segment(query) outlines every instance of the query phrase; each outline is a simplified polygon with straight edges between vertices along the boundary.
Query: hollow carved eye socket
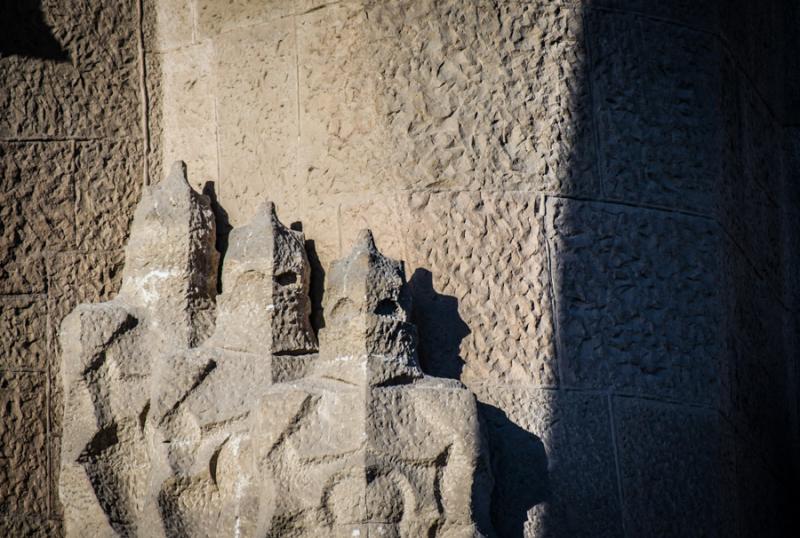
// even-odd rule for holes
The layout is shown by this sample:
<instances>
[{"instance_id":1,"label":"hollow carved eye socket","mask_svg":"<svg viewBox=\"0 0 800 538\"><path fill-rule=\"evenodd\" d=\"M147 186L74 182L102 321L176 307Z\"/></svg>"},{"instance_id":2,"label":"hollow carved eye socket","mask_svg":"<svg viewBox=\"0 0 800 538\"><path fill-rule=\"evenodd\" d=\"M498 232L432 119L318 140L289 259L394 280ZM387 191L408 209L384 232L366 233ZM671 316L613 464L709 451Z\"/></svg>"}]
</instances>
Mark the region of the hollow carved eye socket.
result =
<instances>
[{"instance_id":1,"label":"hollow carved eye socket","mask_svg":"<svg viewBox=\"0 0 800 538\"><path fill-rule=\"evenodd\" d=\"M375 314L383 316L396 316L398 313L400 308L396 301L389 299L382 299L376 306L374 310Z\"/></svg>"},{"instance_id":2,"label":"hollow carved eye socket","mask_svg":"<svg viewBox=\"0 0 800 538\"><path fill-rule=\"evenodd\" d=\"M291 271L287 271L280 274L275 277L275 281L278 285L283 286L294 284L297 282L298 278L296 273Z\"/></svg>"}]
</instances>

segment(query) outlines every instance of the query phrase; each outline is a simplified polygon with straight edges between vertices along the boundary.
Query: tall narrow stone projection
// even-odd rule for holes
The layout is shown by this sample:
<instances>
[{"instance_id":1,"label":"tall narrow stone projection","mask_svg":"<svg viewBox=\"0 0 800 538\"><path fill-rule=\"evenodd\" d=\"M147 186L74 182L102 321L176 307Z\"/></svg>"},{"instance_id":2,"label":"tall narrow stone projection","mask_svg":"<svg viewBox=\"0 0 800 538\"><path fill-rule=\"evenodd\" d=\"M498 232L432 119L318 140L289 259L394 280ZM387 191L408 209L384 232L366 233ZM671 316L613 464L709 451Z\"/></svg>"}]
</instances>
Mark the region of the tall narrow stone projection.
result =
<instances>
[{"instance_id":1,"label":"tall narrow stone projection","mask_svg":"<svg viewBox=\"0 0 800 538\"><path fill-rule=\"evenodd\" d=\"M178 163L167 180L146 192L135 215L121 292L112 302L77 307L62 323L63 366L66 406L60 489L68 536L422 536L492 536L486 492L492 487L474 396L457 381L424 377L416 361L416 330L408 321L409 297L401 264L379 254L369 231L363 232L350 256L331 265L326 296L327 327L322 331L320 354L309 320L310 269L303 234L281 225L272 204L263 204L250 224L232 231L222 273L222 292L214 304L218 258L214 246L214 225L207 198L196 194L186 182L184 165Z\"/></svg>"},{"instance_id":2,"label":"tall narrow stone projection","mask_svg":"<svg viewBox=\"0 0 800 538\"><path fill-rule=\"evenodd\" d=\"M218 256L215 250L215 226L209 200L193 191L187 182L183 163L176 163L167 179L144 193L136 211L127 248L123 282L119 295L108 303L79 305L63 322L61 330L62 366L65 405L59 493L64 507L65 531L70 536L143 535L159 517L147 491L151 456L147 449L146 428L150 406L151 374L157 358L166 348L185 349L203 340L211 327Z\"/></svg>"}]
</instances>

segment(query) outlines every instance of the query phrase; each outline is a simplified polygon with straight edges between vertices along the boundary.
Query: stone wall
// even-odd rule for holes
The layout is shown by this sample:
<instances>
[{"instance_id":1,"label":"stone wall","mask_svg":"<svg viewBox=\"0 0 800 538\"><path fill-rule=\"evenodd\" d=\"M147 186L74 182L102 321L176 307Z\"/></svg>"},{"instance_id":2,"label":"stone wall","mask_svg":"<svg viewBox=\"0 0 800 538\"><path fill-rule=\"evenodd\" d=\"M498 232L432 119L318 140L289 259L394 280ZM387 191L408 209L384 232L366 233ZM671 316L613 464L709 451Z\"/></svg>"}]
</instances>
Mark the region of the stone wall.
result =
<instances>
[{"instance_id":1,"label":"stone wall","mask_svg":"<svg viewBox=\"0 0 800 538\"><path fill-rule=\"evenodd\" d=\"M482 400L487 421L495 428L492 451L520 463L495 463L498 531L505 535L549 532L559 536L657 536L778 534L791 438L796 435L793 344L796 320L797 199L789 195L784 159L782 3L595 0L591 2L482 0L472 2L407 0L322 2L176 0L159 3L155 56L160 59L160 125L164 162L184 157L196 182L213 181L219 202L234 225L246 220L263 197L275 201L283 219L300 221L322 265L343 253L360 227L370 226L385 253L405 260L416 300L423 366L433 374L460 377Z\"/></svg>"},{"instance_id":2,"label":"stone wall","mask_svg":"<svg viewBox=\"0 0 800 538\"><path fill-rule=\"evenodd\" d=\"M4 536L38 536L59 534L61 512L56 491L61 427L61 404L57 332L62 318L79 302L109 298L116 290L129 221L143 181L145 134L143 129L140 12L136 0L116 0L112 2L44 0L3 2L0 33L0 274L0 514L0 533Z\"/></svg>"},{"instance_id":3,"label":"stone wall","mask_svg":"<svg viewBox=\"0 0 800 538\"><path fill-rule=\"evenodd\" d=\"M143 56L137 51L137 8L117 9L86 0L78 10L46 2L42 9L56 39L71 54L69 63L18 56L3 57L2 109L3 167L20 173L4 173L4 225L3 294L3 373L11 402L2 441L9 483L27 495L0 492L5 512L40 514L23 521L38 521L57 512L46 454L58 446L56 409L46 421L39 409L53 401L54 330L74 301L107 298L118 267L118 251L142 177L163 178L163 163L185 159L191 183L216 197L223 248L225 224L246 223L264 197L276 202L281 220L302 223L315 273L315 324L325 326L320 285L329 262L344 255L361 228L370 227L382 252L405 261L419 327L422 367L430 374L460 378L480 398L495 460L494 523L500 535L611 536L779 536L791 473L786 471L797 439L798 215L800 205L794 173L799 136L785 80L793 50L781 38L796 16L785 2L427 0L234 0L143 0ZM85 20L92 27L64 24L57 16ZM20 482L25 466L38 487Z\"/></svg>"}]
</instances>

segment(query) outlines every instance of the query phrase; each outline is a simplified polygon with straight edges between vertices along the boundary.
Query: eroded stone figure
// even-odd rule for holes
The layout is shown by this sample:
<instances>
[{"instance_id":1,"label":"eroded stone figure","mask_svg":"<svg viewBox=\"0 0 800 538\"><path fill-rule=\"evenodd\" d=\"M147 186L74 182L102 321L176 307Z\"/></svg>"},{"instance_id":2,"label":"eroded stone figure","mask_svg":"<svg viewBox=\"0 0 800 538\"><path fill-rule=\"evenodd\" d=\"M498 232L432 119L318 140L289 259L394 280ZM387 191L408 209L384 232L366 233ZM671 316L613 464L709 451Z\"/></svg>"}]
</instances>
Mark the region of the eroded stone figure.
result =
<instances>
[{"instance_id":1,"label":"eroded stone figure","mask_svg":"<svg viewBox=\"0 0 800 538\"><path fill-rule=\"evenodd\" d=\"M271 204L263 204L250 224L232 231L222 271L222 293L215 299L218 260L214 247L214 223L208 200L190 189L180 162L164 182L146 191L136 212L128 247L121 291L112 302L77 307L62 323L65 418L59 491L65 512L65 529L68 536L491 536L487 502L491 483L473 395L457 381L425 377L417 364L415 328L408 320L409 302L402 264L381 256L369 232L362 233L350 256L331 265L325 299L327 325L320 335L320 353L309 320L309 266L302 233L281 225Z\"/></svg>"}]
</instances>

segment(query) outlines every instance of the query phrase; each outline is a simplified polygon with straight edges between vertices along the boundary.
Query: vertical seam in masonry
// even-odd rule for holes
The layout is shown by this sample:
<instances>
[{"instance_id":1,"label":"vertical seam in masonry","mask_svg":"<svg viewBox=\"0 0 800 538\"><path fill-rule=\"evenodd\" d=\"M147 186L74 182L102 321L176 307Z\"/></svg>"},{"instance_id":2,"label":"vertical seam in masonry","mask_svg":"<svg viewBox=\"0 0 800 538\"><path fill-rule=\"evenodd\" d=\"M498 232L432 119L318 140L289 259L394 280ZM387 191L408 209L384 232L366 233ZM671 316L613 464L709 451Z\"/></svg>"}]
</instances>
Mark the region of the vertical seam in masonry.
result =
<instances>
[{"instance_id":1,"label":"vertical seam in masonry","mask_svg":"<svg viewBox=\"0 0 800 538\"><path fill-rule=\"evenodd\" d=\"M141 111L141 123L143 143L143 185L147 186L150 182L149 173L150 143L148 98L144 40L144 15L143 0L138 0L137 4L138 16L138 41L139 63L140 85Z\"/></svg>"},{"instance_id":2,"label":"vertical seam in masonry","mask_svg":"<svg viewBox=\"0 0 800 538\"><path fill-rule=\"evenodd\" d=\"M607 395L609 419L610 428L615 467L616 481L617 479L618 498L620 509L621 524L623 532L623 536L627 536L626 524L624 494L622 482L621 467L619 459L619 452L616 431L616 426L614 417L613 400L613 395L610 391Z\"/></svg>"},{"instance_id":3,"label":"vertical seam in masonry","mask_svg":"<svg viewBox=\"0 0 800 538\"><path fill-rule=\"evenodd\" d=\"M563 354L562 352L561 337L559 330L558 315L558 308L556 303L556 299L551 248L547 232L547 207L548 195L542 195L542 212L541 210L542 220L541 225L543 229L544 242L548 276L550 308L552 317L552 321L555 338L555 361L558 380L557 386L561 387L564 382L562 375L561 358Z\"/></svg>"}]
</instances>

